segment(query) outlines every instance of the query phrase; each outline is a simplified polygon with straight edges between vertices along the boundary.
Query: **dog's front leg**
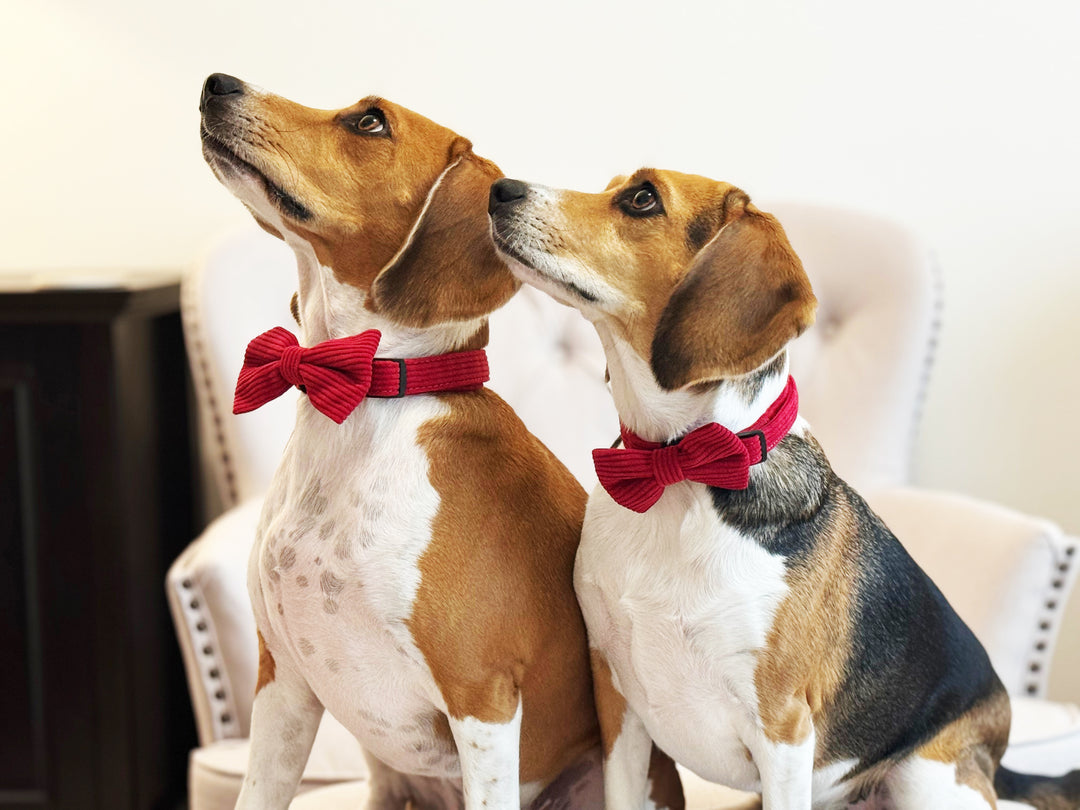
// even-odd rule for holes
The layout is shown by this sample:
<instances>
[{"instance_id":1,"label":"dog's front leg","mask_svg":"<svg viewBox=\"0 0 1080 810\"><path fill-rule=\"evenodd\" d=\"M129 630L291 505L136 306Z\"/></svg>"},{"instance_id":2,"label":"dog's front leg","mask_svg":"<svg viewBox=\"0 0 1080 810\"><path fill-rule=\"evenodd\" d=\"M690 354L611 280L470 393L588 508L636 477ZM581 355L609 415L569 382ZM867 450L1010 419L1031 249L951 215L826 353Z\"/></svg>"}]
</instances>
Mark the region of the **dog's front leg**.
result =
<instances>
[{"instance_id":1,"label":"dog's front leg","mask_svg":"<svg viewBox=\"0 0 1080 810\"><path fill-rule=\"evenodd\" d=\"M590 655L594 684L594 694L605 755L604 764L605 803L607 810L636 810L644 807L649 788L650 762L653 750L652 741L644 725L615 686L612 672L603 654L595 648L590 650ZM681 787L676 773L674 783L676 795L657 806L667 808L681 807ZM674 766L669 761L668 766L674 771Z\"/></svg>"},{"instance_id":2,"label":"dog's front leg","mask_svg":"<svg viewBox=\"0 0 1080 810\"><path fill-rule=\"evenodd\" d=\"M812 786L815 746L815 735L812 727L804 740L794 743L772 742L763 733L752 743L748 745L759 771L762 787L762 801L764 810L810 810L812 806Z\"/></svg>"},{"instance_id":3,"label":"dog's front leg","mask_svg":"<svg viewBox=\"0 0 1080 810\"><path fill-rule=\"evenodd\" d=\"M522 715L520 694L517 698L516 710L509 720L501 723L481 720L473 716L449 717L449 725L457 747L461 765L465 810L520 810L519 763L520 732Z\"/></svg>"},{"instance_id":4,"label":"dog's front leg","mask_svg":"<svg viewBox=\"0 0 1080 810\"><path fill-rule=\"evenodd\" d=\"M275 662L260 634L259 678L251 718L251 739L248 766L236 806L237 810L285 810L291 802L303 773L324 709L304 679L284 661Z\"/></svg>"}]
</instances>

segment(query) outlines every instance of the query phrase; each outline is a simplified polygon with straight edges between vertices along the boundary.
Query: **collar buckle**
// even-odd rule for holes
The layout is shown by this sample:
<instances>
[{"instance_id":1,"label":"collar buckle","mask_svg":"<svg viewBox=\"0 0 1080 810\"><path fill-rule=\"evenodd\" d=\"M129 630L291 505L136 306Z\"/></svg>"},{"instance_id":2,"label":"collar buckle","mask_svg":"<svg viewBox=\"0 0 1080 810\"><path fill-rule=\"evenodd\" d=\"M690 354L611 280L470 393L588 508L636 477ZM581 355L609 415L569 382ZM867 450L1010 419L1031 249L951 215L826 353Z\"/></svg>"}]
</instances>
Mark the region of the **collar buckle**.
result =
<instances>
[{"instance_id":1,"label":"collar buckle","mask_svg":"<svg viewBox=\"0 0 1080 810\"><path fill-rule=\"evenodd\" d=\"M398 391L390 398L403 398L407 392L407 368L405 359L389 358L378 358L398 365Z\"/></svg>"},{"instance_id":2,"label":"collar buckle","mask_svg":"<svg viewBox=\"0 0 1080 810\"><path fill-rule=\"evenodd\" d=\"M740 439L749 439L755 437L759 440L760 446L760 458L756 461L750 461L751 466L752 465L764 462L767 458L768 450L766 437L764 431L757 428L753 430L748 430L735 434Z\"/></svg>"}]
</instances>

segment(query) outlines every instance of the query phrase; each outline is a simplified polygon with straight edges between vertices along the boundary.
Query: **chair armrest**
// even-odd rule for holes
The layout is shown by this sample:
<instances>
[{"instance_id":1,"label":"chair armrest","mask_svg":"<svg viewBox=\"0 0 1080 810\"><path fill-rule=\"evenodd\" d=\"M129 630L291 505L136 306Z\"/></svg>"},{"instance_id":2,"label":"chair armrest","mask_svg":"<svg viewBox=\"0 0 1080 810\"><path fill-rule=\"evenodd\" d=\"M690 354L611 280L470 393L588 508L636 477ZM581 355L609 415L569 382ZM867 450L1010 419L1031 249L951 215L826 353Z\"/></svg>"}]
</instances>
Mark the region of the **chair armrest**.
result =
<instances>
[{"instance_id":1,"label":"chair armrest","mask_svg":"<svg viewBox=\"0 0 1080 810\"><path fill-rule=\"evenodd\" d=\"M1077 542L1052 523L962 495L899 486L869 493L866 499L941 590L983 644L1009 693L1044 697L1066 604L1077 575Z\"/></svg>"},{"instance_id":2,"label":"chair armrest","mask_svg":"<svg viewBox=\"0 0 1080 810\"><path fill-rule=\"evenodd\" d=\"M248 733L257 669L256 630L247 588L247 566L263 501L259 496L240 504L213 521L201 535L191 543L169 569L166 579L166 591L183 658L201 746L220 739L245 737Z\"/></svg>"}]
</instances>

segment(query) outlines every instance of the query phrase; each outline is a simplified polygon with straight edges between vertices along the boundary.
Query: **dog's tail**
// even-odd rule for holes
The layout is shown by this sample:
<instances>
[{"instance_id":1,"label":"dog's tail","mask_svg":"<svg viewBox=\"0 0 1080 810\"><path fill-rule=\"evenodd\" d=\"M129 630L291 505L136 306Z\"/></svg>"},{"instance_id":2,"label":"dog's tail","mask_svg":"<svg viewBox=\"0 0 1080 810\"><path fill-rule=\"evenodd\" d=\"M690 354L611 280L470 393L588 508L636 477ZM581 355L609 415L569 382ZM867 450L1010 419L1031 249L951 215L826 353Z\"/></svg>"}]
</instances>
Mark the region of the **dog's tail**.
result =
<instances>
[{"instance_id":1,"label":"dog's tail","mask_svg":"<svg viewBox=\"0 0 1080 810\"><path fill-rule=\"evenodd\" d=\"M999 767L995 776L994 785L998 798L1014 801L1032 806L1038 810L1080 810L1080 770L1074 770L1060 777L1022 774L1014 772L1004 767Z\"/></svg>"}]
</instances>

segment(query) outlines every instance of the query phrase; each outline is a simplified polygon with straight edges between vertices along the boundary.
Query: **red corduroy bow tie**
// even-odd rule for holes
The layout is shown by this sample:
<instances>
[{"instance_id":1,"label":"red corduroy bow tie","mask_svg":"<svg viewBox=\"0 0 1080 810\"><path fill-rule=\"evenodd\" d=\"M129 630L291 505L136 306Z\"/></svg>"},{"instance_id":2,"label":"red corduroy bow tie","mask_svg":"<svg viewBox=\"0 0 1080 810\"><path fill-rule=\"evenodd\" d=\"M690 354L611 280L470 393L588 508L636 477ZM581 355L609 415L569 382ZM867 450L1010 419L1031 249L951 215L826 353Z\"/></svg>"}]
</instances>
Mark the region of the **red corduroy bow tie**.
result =
<instances>
[{"instance_id":1,"label":"red corduroy bow tie","mask_svg":"<svg viewBox=\"0 0 1080 810\"><path fill-rule=\"evenodd\" d=\"M598 449L593 451L594 465L601 484L618 504L643 514L659 500L666 486L686 480L730 490L745 489L749 484L749 467L762 461L789 431L798 414L798 393L793 378L789 377L786 387L780 396L750 428L737 434L716 423L710 423L689 433L673 444L667 445L645 441L622 425L623 449Z\"/></svg>"},{"instance_id":2,"label":"red corduroy bow tie","mask_svg":"<svg viewBox=\"0 0 1080 810\"><path fill-rule=\"evenodd\" d=\"M479 389L490 378L484 350L465 351L429 357L400 360L373 358L382 334L376 330L368 330L358 335L325 341L309 348L300 347L295 336L283 327L275 327L252 340L248 346L236 387L233 412L237 414L251 411L276 398L295 385L304 391L315 408L340 425L366 396L386 398L441 391L461 391Z\"/></svg>"}]
</instances>

